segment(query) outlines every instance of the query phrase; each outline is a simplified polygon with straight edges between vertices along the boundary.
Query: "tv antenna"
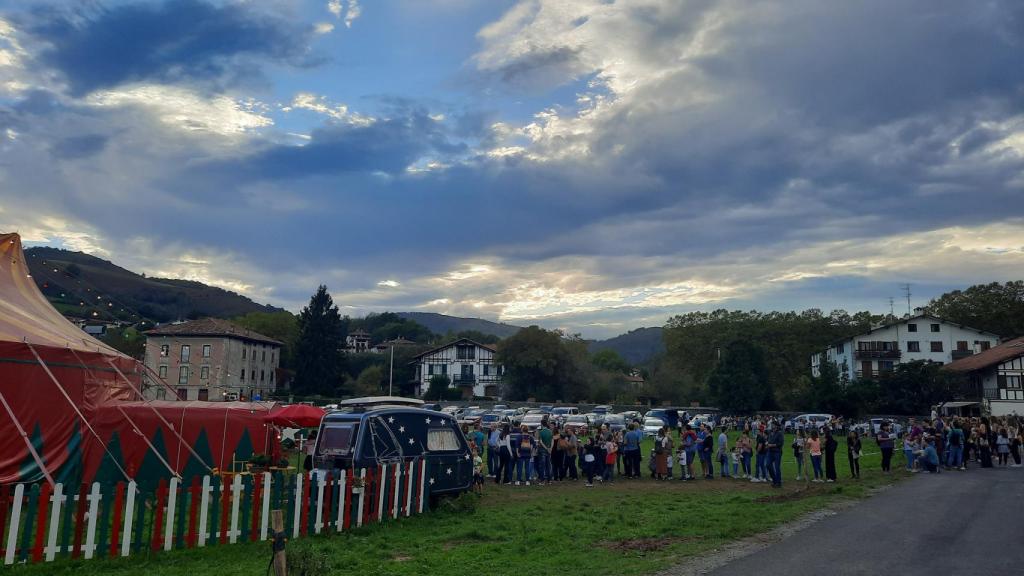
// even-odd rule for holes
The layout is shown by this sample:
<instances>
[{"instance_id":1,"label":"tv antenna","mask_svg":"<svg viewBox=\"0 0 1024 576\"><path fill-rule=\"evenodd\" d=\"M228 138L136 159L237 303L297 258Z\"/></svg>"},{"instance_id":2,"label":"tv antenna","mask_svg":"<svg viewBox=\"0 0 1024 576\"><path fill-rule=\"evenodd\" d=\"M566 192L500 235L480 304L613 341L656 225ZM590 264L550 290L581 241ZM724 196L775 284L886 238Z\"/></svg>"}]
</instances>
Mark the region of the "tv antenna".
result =
<instances>
[{"instance_id":1,"label":"tv antenna","mask_svg":"<svg viewBox=\"0 0 1024 576\"><path fill-rule=\"evenodd\" d=\"M913 311L911 305L911 297L912 293L911 290L911 286L908 282L901 285L901 288L905 294L907 302L908 316L912 315Z\"/></svg>"},{"instance_id":2,"label":"tv antenna","mask_svg":"<svg viewBox=\"0 0 1024 576\"><path fill-rule=\"evenodd\" d=\"M888 301L889 299L890 309L890 316L895 317L894 312L894 298L889 296Z\"/></svg>"}]
</instances>

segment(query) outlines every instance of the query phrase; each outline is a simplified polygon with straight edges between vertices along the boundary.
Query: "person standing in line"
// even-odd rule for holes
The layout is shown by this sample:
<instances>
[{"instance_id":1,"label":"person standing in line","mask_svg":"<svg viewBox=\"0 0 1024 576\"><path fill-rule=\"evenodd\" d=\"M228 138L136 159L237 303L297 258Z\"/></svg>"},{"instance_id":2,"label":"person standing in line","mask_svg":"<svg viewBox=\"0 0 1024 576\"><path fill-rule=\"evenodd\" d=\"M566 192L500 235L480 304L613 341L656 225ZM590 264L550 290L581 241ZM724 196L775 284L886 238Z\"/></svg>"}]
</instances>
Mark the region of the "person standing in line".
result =
<instances>
[{"instance_id":1,"label":"person standing in line","mask_svg":"<svg viewBox=\"0 0 1024 576\"><path fill-rule=\"evenodd\" d=\"M996 449L999 465L1004 467L1008 466L1009 461L1010 447L1009 437L1006 428L1000 428L996 442Z\"/></svg>"},{"instance_id":2,"label":"person standing in line","mask_svg":"<svg viewBox=\"0 0 1024 576\"><path fill-rule=\"evenodd\" d=\"M810 437L806 441L807 450L809 454L813 470L814 477L812 482L818 483L823 481L823 477L821 465L822 453L821 441L818 434L817 430L812 430Z\"/></svg>"},{"instance_id":3,"label":"person standing in line","mask_svg":"<svg viewBox=\"0 0 1024 576\"><path fill-rule=\"evenodd\" d=\"M613 431L613 440L616 446L616 469L617 475L622 476L623 474L623 467L624 455L622 449L624 435L622 430Z\"/></svg>"},{"instance_id":4,"label":"person standing in line","mask_svg":"<svg viewBox=\"0 0 1024 576\"><path fill-rule=\"evenodd\" d=\"M833 483L836 479L836 473L835 454L837 450L838 444L832 435L831 428L825 428L825 435L824 449L825 453L825 470L826 482Z\"/></svg>"},{"instance_id":5,"label":"person standing in line","mask_svg":"<svg viewBox=\"0 0 1024 576\"><path fill-rule=\"evenodd\" d=\"M573 481L577 481L579 477L577 467L579 452L580 442L575 429L569 429L565 431L567 445L566 454L565 469L563 476L567 474L569 479Z\"/></svg>"},{"instance_id":6,"label":"person standing in line","mask_svg":"<svg viewBox=\"0 0 1024 576\"><path fill-rule=\"evenodd\" d=\"M702 456L707 465L707 473L705 477L707 479L713 479L713 458L712 460L714 438L711 428L707 425L702 425L705 430L705 435L702 444L701 450Z\"/></svg>"},{"instance_id":7,"label":"person standing in line","mask_svg":"<svg viewBox=\"0 0 1024 576\"><path fill-rule=\"evenodd\" d=\"M739 456L742 472L740 478L747 479L751 477L751 462L752 448L749 430L749 426L745 424L744 429L739 438L736 445L739 451Z\"/></svg>"},{"instance_id":8,"label":"person standing in line","mask_svg":"<svg viewBox=\"0 0 1024 576\"><path fill-rule=\"evenodd\" d=\"M655 463L654 478L660 480L664 479L667 475L667 459L671 456L665 454L664 447L664 439L667 434L665 426L659 429L655 438L654 452L655 458Z\"/></svg>"},{"instance_id":9,"label":"person standing in line","mask_svg":"<svg viewBox=\"0 0 1024 576\"><path fill-rule=\"evenodd\" d=\"M860 466L859 462L861 455L861 442L859 434L856 430L851 429L847 437L847 445L848 457L851 473L851 478L856 479L860 479Z\"/></svg>"},{"instance_id":10,"label":"person standing in line","mask_svg":"<svg viewBox=\"0 0 1024 576\"><path fill-rule=\"evenodd\" d=\"M637 431L637 423L631 422L625 435L623 441L623 457L626 463L625 477L629 479L636 479L640 477L640 447L642 440L642 432Z\"/></svg>"},{"instance_id":11,"label":"person standing in line","mask_svg":"<svg viewBox=\"0 0 1024 576\"><path fill-rule=\"evenodd\" d=\"M513 462L515 462L515 448L513 444L513 436L508 425L504 425L500 431L498 447L499 453L499 463L495 475L495 484L505 483L506 484L511 483L512 475Z\"/></svg>"},{"instance_id":12,"label":"person standing in line","mask_svg":"<svg viewBox=\"0 0 1024 576\"><path fill-rule=\"evenodd\" d=\"M755 476L751 481L759 483L768 481L767 466L768 457L767 442L767 438L765 434L763 425L759 426L757 435L755 441Z\"/></svg>"},{"instance_id":13,"label":"person standing in line","mask_svg":"<svg viewBox=\"0 0 1024 576\"><path fill-rule=\"evenodd\" d=\"M605 460L605 464L602 481L608 483L613 482L616 469L616 462L618 449L613 436L610 432L606 437L604 444Z\"/></svg>"},{"instance_id":14,"label":"person standing in line","mask_svg":"<svg viewBox=\"0 0 1024 576\"><path fill-rule=\"evenodd\" d=\"M781 469L782 453L784 447L785 437L781 426L775 423L769 425L770 431L767 443L769 462L768 466L772 481L772 486L778 488L782 487L782 473Z\"/></svg>"},{"instance_id":15,"label":"person standing in line","mask_svg":"<svg viewBox=\"0 0 1024 576\"><path fill-rule=\"evenodd\" d=\"M1011 429L1011 434L1012 438L1011 445L1011 453L1015 463L1010 467L1021 467L1022 463L1022 446L1024 446L1024 426L1023 428L1018 420L1017 422L1017 426Z\"/></svg>"},{"instance_id":16,"label":"person standing in line","mask_svg":"<svg viewBox=\"0 0 1024 576\"><path fill-rule=\"evenodd\" d=\"M797 481L801 481L804 468L805 451L804 449L806 440L802 429L796 432L795 437L792 443L793 453L796 463L797 472L796 479Z\"/></svg>"},{"instance_id":17,"label":"person standing in line","mask_svg":"<svg viewBox=\"0 0 1024 576\"><path fill-rule=\"evenodd\" d=\"M593 481L596 471L596 462L598 454L594 436L589 434L583 447L583 471L587 478L585 487L593 487Z\"/></svg>"},{"instance_id":18,"label":"person standing in line","mask_svg":"<svg viewBox=\"0 0 1024 576\"><path fill-rule=\"evenodd\" d=\"M689 424L686 424L681 435L681 448L686 454L685 466L681 470L681 474L685 480L693 480L694 476L693 467L697 452L697 435Z\"/></svg>"},{"instance_id":19,"label":"person standing in line","mask_svg":"<svg viewBox=\"0 0 1024 576\"><path fill-rule=\"evenodd\" d=\"M728 437L725 426L722 426L717 441L717 455L720 468L720 474L722 478L730 478L729 467L729 460L730 456L728 444Z\"/></svg>"},{"instance_id":20,"label":"person standing in line","mask_svg":"<svg viewBox=\"0 0 1024 576\"><path fill-rule=\"evenodd\" d=\"M551 481L551 454L553 447L553 440L554 436L551 423L545 423L538 427L536 442L536 454L538 482L542 485Z\"/></svg>"},{"instance_id":21,"label":"person standing in line","mask_svg":"<svg viewBox=\"0 0 1024 576\"><path fill-rule=\"evenodd\" d=\"M550 470L551 468L551 480L556 481L561 481L564 477L564 456L565 444L562 435L563 432L556 423L553 427L553 433Z\"/></svg>"},{"instance_id":22,"label":"person standing in line","mask_svg":"<svg viewBox=\"0 0 1024 576\"><path fill-rule=\"evenodd\" d=\"M666 457L666 479L671 480L673 477L674 459L674 442L670 428L666 427L665 431L665 435L662 441L663 445L663 450Z\"/></svg>"},{"instance_id":23,"label":"person standing in line","mask_svg":"<svg viewBox=\"0 0 1024 576\"><path fill-rule=\"evenodd\" d=\"M881 468L884 473L889 473L891 470L891 460L894 448L894 437L889 430L890 426L888 422L883 422L880 426L876 439L881 452Z\"/></svg>"},{"instance_id":24,"label":"person standing in line","mask_svg":"<svg viewBox=\"0 0 1024 576\"><path fill-rule=\"evenodd\" d=\"M946 464L947 468L962 470L964 437L961 425L958 419L954 419L948 430L947 434L948 448L946 452Z\"/></svg>"},{"instance_id":25,"label":"person standing in line","mask_svg":"<svg viewBox=\"0 0 1024 576\"><path fill-rule=\"evenodd\" d=\"M488 445L487 456L489 477L496 477L500 461L500 447L501 431L497 425L492 425L489 434L487 443Z\"/></svg>"},{"instance_id":26,"label":"person standing in line","mask_svg":"<svg viewBox=\"0 0 1024 576\"><path fill-rule=\"evenodd\" d=\"M532 475L533 459L536 443L534 437L529 431L528 427L523 425L520 430L517 440L518 452L518 457L516 465L516 477L515 486L521 485L525 478L525 485L529 486Z\"/></svg>"}]
</instances>

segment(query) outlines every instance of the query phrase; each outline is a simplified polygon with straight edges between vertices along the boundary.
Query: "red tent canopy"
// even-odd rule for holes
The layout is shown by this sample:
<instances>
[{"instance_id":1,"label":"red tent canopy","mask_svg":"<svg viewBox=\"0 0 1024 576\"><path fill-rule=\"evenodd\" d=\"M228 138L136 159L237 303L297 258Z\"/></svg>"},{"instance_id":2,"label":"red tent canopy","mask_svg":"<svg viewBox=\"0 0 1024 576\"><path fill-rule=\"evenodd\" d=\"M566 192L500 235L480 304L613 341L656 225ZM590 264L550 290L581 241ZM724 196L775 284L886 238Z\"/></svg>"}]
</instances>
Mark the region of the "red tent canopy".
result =
<instances>
[{"instance_id":1,"label":"red tent canopy","mask_svg":"<svg viewBox=\"0 0 1024 576\"><path fill-rule=\"evenodd\" d=\"M82 447L90 445L100 446L88 423L100 405L137 399L141 374L138 362L88 335L64 318L37 289L26 265L19 236L15 234L0 234L0 401L0 437L6 440L0 448L0 483L32 482L51 477L54 481L77 480L82 472L79 465Z\"/></svg>"},{"instance_id":2,"label":"red tent canopy","mask_svg":"<svg viewBox=\"0 0 1024 576\"><path fill-rule=\"evenodd\" d=\"M304 404L295 404L286 406L279 406L270 411L266 417L270 423L284 427L297 428L312 427L319 426L322 419L325 414L325 410L312 406Z\"/></svg>"}]
</instances>

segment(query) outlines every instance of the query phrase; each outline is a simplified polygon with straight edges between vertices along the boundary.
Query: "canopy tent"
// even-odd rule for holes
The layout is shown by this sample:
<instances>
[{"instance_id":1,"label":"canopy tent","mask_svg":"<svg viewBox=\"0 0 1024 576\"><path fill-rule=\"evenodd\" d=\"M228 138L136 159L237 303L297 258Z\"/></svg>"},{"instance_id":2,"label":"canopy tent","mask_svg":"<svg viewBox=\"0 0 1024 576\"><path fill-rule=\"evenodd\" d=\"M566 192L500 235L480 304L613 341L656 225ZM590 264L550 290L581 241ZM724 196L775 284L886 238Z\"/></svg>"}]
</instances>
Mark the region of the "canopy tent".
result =
<instances>
[{"instance_id":1,"label":"canopy tent","mask_svg":"<svg viewBox=\"0 0 1024 576\"><path fill-rule=\"evenodd\" d=\"M0 437L6 440L0 448L0 483L51 481L78 481L81 477L81 449L89 444L102 448L89 422L99 406L110 403L138 399L141 372L136 361L86 334L62 316L36 288L26 264L19 236L15 234L0 234L0 405Z\"/></svg>"},{"instance_id":2,"label":"canopy tent","mask_svg":"<svg viewBox=\"0 0 1024 576\"><path fill-rule=\"evenodd\" d=\"M318 427L326 412L324 409L304 404L293 404L285 406L279 406L270 411L266 417L268 422L283 427L295 428Z\"/></svg>"}]
</instances>

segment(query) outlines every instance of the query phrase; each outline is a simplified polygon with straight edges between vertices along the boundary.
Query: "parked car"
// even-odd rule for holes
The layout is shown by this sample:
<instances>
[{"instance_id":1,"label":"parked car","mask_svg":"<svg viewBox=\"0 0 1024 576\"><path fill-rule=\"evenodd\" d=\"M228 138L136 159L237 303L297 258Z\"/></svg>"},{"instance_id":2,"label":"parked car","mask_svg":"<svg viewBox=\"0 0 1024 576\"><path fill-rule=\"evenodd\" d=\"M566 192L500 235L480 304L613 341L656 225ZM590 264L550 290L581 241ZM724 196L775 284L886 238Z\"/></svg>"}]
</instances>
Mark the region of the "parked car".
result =
<instances>
[{"instance_id":1,"label":"parked car","mask_svg":"<svg viewBox=\"0 0 1024 576\"><path fill-rule=\"evenodd\" d=\"M537 409L547 414L551 414L554 410L554 406L550 405L542 405L537 408Z\"/></svg>"},{"instance_id":2,"label":"parked car","mask_svg":"<svg viewBox=\"0 0 1024 576\"><path fill-rule=\"evenodd\" d=\"M542 412L531 413L524 416L521 422L521 426L525 426L532 431L539 427L543 422L547 420L548 415Z\"/></svg>"},{"instance_id":3,"label":"parked car","mask_svg":"<svg viewBox=\"0 0 1024 576\"><path fill-rule=\"evenodd\" d=\"M596 405L591 411L595 413L604 414L613 413L613 407L609 405Z\"/></svg>"},{"instance_id":4,"label":"parked car","mask_svg":"<svg viewBox=\"0 0 1024 576\"><path fill-rule=\"evenodd\" d=\"M590 423L590 426L595 428L599 427L603 423L606 413L590 412L585 415Z\"/></svg>"},{"instance_id":5,"label":"parked car","mask_svg":"<svg viewBox=\"0 0 1024 576\"><path fill-rule=\"evenodd\" d=\"M681 426L681 422L685 417L685 412L681 413L677 408L656 408L648 411L645 415L645 417L657 417L663 420L667 426L674 429Z\"/></svg>"},{"instance_id":6,"label":"parked car","mask_svg":"<svg viewBox=\"0 0 1024 576\"><path fill-rule=\"evenodd\" d=\"M646 436L656 436L659 430L666 426L666 424L661 418L655 417L644 417L643 434Z\"/></svg>"},{"instance_id":7,"label":"parked car","mask_svg":"<svg viewBox=\"0 0 1024 576\"><path fill-rule=\"evenodd\" d=\"M715 427L715 422L713 418L710 414L696 414L688 423L692 429L696 430L701 426L705 424L713 428Z\"/></svg>"},{"instance_id":8,"label":"parked car","mask_svg":"<svg viewBox=\"0 0 1024 576\"><path fill-rule=\"evenodd\" d=\"M624 430L627 426L627 420L620 414L609 414L604 417L603 423L610 431L614 432Z\"/></svg>"},{"instance_id":9,"label":"parked car","mask_svg":"<svg viewBox=\"0 0 1024 576\"><path fill-rule=\"evenodd\" d=\"M506 410L510 408L507 405L503 404L497 404L492 407L492 411L497 411L495 412Z\"/></svg>"},{"instance_id":10,"label":"parked car","mask_svg":"<svg viewBox=\"0 0 1024 576\"><path fill-rule=\"evenodd\" d=\"M490 411L482 414L479 422L484 429L488 429L493 426L500 426L509 422L506 416L500 412Z\"/></svg>"},{"instance_id":11,"label":"parked car","mask_svg":"<svg viewBox=\"0 0 1024 576\"><path fill-rule=\"evenodd\" d=\"M428 410L437 411L442 411L442 408L440 404L436 403L428 403L423 405L423 408Z\"/></svg>"},{"instance_id":12,"label":"parked car","mask_svg":"<svg viewBox=\"0 0 1024 576\"><path fill-rule=\"evenodd\" d=\"M364 468L407 461L411 458L422 457L426 459L427 471L450 470L452 473L438 474L432 472L431 497L456 494L470 489L473 475L469 444L459 430L457 420L451 415L409 406L380 405L355 407L351 412L331 412L325 415L320 424L313 456L314 467L317 474Z\"/></svg>"},{"instance_id":13,"label":"parked car","mask_svg":"<svg viewBox=\"0 0 1024 576\"><path fill-rule=\"evenodd\" d=\"M587 430L590 426L590 422L586 415L579 414L567 416L563 426L567 430L571 430L578 434Z\"/></svg>"},{"instance_id":14,"label":"parked car","mask_svg":"<svg viewBox=\"0 0 1024 576\"><path fill-rule=\"evenodd\" d=\"M870 435L873 437L877 436L883 423L888 422L890 425L890 432L894 433L897 437L902 437L903 429L902 425L888 418L873 418L869 420L870 428Z\"/></svg>"},{"instance_id":15,"label":"parked car","mask_svg":"<svg viewBox=\"0 0 1024 576\"><path fill-rule=\"evenodd\" d=\"M627 422L634 422L643 423L643 417L640 412L636 411L625 411L620 414L626 419Z\"/></svg>"},{"instance_id":16,"label":"parked car","mask_svg":"<svg viewBox=\"0 0 1024 576\"><path fill-rule=\"evenodd\" d=\"M802 414L784 423L784 428L786 432L794 432L801 429L806 431L819 430L827 425L834 417L830 414Z\"/></svg>"},{"instance_id":17,"label":"parked car","mask_svg":"<svg viewBox=\"0 0 1024 576\"><path fill-rule=\"evenodd\" d=\"M458 419L460 425L469 425L471 428L481 421L482 417L485 412L484 410L477 408L472 408L464 411L462 415Z\"/></svg>"}]
</instances>

